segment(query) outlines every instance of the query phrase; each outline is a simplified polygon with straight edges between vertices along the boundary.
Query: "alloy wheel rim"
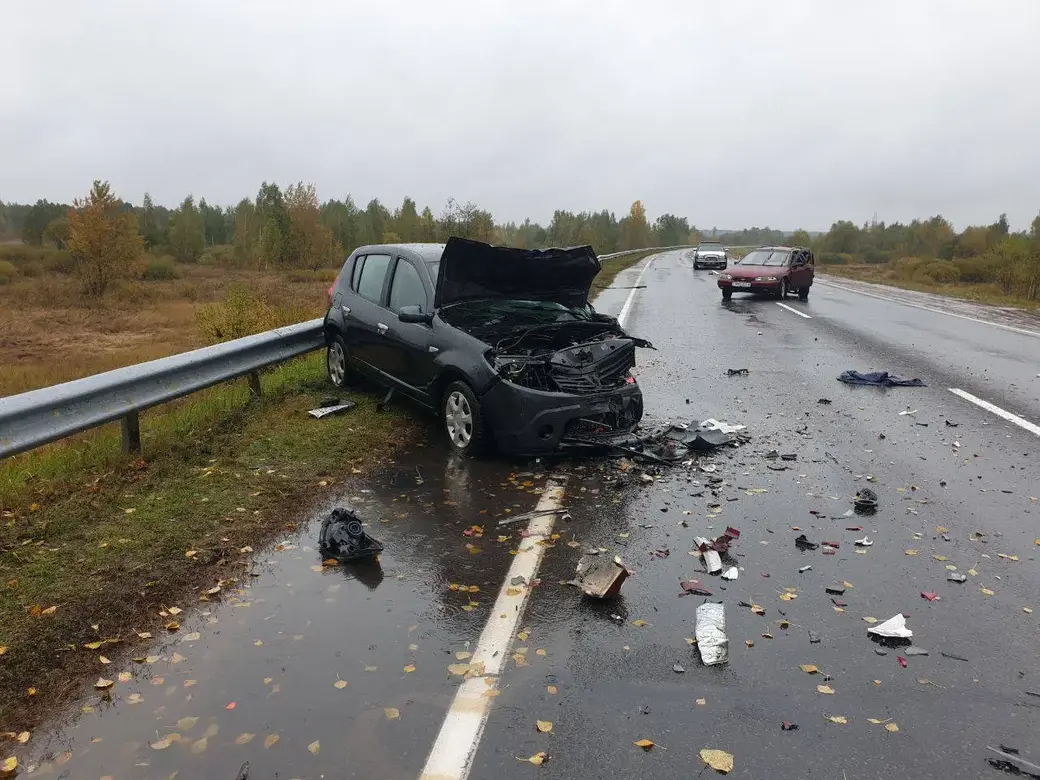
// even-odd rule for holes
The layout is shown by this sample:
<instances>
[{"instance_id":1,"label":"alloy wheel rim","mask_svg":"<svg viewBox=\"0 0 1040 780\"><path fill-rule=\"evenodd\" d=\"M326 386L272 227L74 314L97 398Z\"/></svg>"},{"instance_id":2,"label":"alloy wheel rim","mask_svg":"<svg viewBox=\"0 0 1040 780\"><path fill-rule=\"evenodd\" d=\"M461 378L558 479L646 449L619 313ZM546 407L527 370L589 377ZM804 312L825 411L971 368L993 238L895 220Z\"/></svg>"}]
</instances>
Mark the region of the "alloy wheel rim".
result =
<instances>
[{"instance_id":1,"label":"alloy wheel rim","mask_svg":"<svg viewBox=\"0 0 1040 780\"><path fill-rule=\"evenodd\" d=\"M467 447L472 438L473 424L473 415L467 398L459 391L455 391L449 395L445 407L445 420L448 434L455 446L461 448Z\"/></svg>"},{"instance_id":2,"label":"alloy wheel rim","mask_svg":"<svg viewBox=\"0 0 1040 780\"><path fill-rule=\"evenodd\" d=\"M341 384L345 375L345 361L342 347L337 343L333 343L329 349L328 362L327 368L330 376L334 383L338 385Z\"/></svg>"}]
</instances>

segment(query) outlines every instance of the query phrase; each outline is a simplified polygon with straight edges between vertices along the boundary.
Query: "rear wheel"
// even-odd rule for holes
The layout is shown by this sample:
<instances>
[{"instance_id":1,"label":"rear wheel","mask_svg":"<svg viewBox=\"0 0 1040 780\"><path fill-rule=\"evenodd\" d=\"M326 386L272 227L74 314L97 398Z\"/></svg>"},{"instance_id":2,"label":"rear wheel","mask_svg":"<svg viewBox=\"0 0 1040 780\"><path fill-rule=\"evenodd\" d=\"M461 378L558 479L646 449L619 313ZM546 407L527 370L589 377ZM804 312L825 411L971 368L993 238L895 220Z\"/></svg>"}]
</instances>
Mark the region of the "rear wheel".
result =
<instances>
[{"instance_id":1,"label":"rear wheel","mask_svg":"<svg viewBox=\"0 0 1040 780\"><path fill-rule=\"evenodd\" d=\"M442 414L449 441L453 449L460 454L475 455L483 451L487 443L487 433L484 424L480 402L467 384L461 381L454 381L446 388L442 402Z\"/></svg>"},{"instance_id":2,"label":"rear wheel","mask_svg":"<svg viewBox=\"0 0 1040 780\"><path fill-rule=\"evenodd\" d=\"M341 336L336 335L331 338L327 346L326 366L329 378L333 385L339 388L346 388L349 383L347 370L346 349Z\"/></svg>"},{"instance_id":3,"label":"rear wheel","mask_svg":"<svg viewBox=\"0 0 1040 780\"><path fill-rule=\"evenodd\" d=\"M722 288L722 297L725 302L731 300L733 292L731 288Z\"/></svg>"}]
</instances>

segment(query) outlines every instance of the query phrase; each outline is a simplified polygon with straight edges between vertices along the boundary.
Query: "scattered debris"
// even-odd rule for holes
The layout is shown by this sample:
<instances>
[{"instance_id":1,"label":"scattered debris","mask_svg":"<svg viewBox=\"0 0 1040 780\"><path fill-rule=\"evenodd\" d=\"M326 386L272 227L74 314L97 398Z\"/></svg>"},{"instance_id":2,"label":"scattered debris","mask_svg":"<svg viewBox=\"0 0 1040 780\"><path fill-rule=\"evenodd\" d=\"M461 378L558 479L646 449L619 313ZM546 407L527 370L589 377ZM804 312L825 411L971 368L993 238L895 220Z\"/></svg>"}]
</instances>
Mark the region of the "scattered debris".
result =
<instances>
[{"instance_id":1,"label":"scattered debris","mask_svg":"<svg viewBox=\"0 0 1040 780\"><path fill-rule=\"evenodd\" d=\"M619 557L611 559L603 558L586 554L579 560L575 578L572 582L588 597L600 599L612 598L618 595L622 585L630 573Z\"/></svg>"},{"instance_id":2,"label":"scattered debris","mask_svg":"<svg viewBox=\"0 0 1040 780\"><path fill-rule=\"evenodd\" d=\"M336 507L323 521L319 534L319 548L324 558L332 558L339 561L349 561L378 555L384 549L381 543L367 534L360 519L351 510Z\"/></svg>"},{"instance_id":3,"label":"scattered debris","mask_svg":"<svg viewBox=\"0 0 1040 780\"><path fill-rule=\"evenodd\" d=\"M353 401L349 401L340 402L339 399L334 399L336 403L329 405L313 409L306 413L316 419L321 419L327 416L340 413L355 407L356 403Z\"/></svg>"},{"instance_id":4,"label":"scattered debris","mask_svg":"<svg viewBox=\"0 0 1040 780\"><path fill-rule=\"evenodd\" d=\"M934 592L921 592L921 597L929 601L935 601L940 600L940 596Z\"/></svg>"},{"instance_id":5,"label":"scattered debris","mask_svg":"<svg viewBox=\"0 0 1040 780\"><path fill-rule=\"evenodd\" d=\"M781 727L783 731L792 731L798 729L798 724L787 721L783 721Z\"/></svg>"},{"instance_id":6,"label":"scattered debris","mask_svg":"<svg viewBox=\"0 0 1040 780\"><path fill-rule=\"evenodd\" d=\"M697 606L695 634L702 662L707 666L728 662L728 639L725 633L725 620L724 605L720 603L705 603Z\"/></svg>"},{"instance_id":7,"label":"scattered debris","mask_svg":"<svg viewBox=\"0 0 1040 780\"><path fill-rule=\"evenodd\" d=\"M846 370L838 377L838 381L853 385L863 385L879 387L922 387L926 386L919 378L907 379L886 371L870 372L861 372L853 370Z\"/></svg>"},{"instance_id":8,"label":"scattered debris","mask_svg":"<svg viewBox=\"0 0 1040 780\"><path fill-rule=\"evenodd\" d=\"M988 763L995 768L1010 772L1013 774L1021 774L1021 770L1016 763L1026 768L1036 776L1040 771L1040 765L1034 764L1022 758L1018 755L1019 751L1002 744L999 749L986 745L986 749L995 753L1001 756L1002 760L998 761L993 759L988 759Z\"/></svg>"},{"instance_id":9,"label":"scattered debris","mask_svg":"<svg viewBox=\"0 0 1040 780\"><path fill-rule=\"evenodd\" d=\"M948 653L942 650L939 654L943 657L964 662L969 662L969 659L952 653Z\"/></svg>"},{"instance_id":10,"label":"scattered debris","mask_svg":"<svg viewBox=\"0 0 1040 780\"><path fill-rule=\"evenodd\" d=\"M822 398L818 399L817 403L823 405L828 405L832 404L832 400L827 398Z\"/></svg>"},{"instance_id":11,"label":"scattered debris","mask_svg":"<svg viewBox=\"0 0 1040 780\"><path fill-rule=\"evenodd\" d=\"M712 592L702 587L698 580L690 580L686 581L681 581L680 585L683 591L679 596L690 595L711 596Z\"/></svg>"},{"instance_id":12,"label":"scattered debris","mask_svg":"<svg viewBox=\"0 0 1040 780\"><path fill-rule=\"evenodd\" d=\"M805 534L800 534L795 540L796 547L801 550L813 550L818 549L819 545L808 540Z\"/></svg>"},{"instance_id":13,"label":"scattered debris","mask_svg":"<svg viewBox=\"0 0 1040 780\"><path fill-rule=\"evenodd\" d=\"M963 583L967 581L967 575L960 573L954 572L950 572L947 576L947 581L957 583Z\"/></svg>"},{"instance_id":14,"label":"scattered debris","mask_svg":"<svg viewBox=\"0 0 1040 780\"><path fill-rule=\"evenodd\" d=\"M721 558L718 552L712 549L708 549L703 552L703 557L705 566L708 573L715 574L722 571L722 565Z\"/></svg>"},{"instance_id":15,"label":"scattered debris","mask_svg":"<svg viewBox=\"0 0 1040 780\"><path fill-rule=\"evenodd\" d=\"M843 595L846 589L841 583L832 585L825 586L825 593L833 595Z\"/></svg>"},{"instance_id":16,"label":"scattered debris","mask_svg":"<svg viewBox=\"0 0 1040 780\"><path fill-rule=\"evenodd\" d=\"M870 547L875 543L865 536L861 539L855 540L854 543L856 546L865 547Z\"/></svg>"},{"instance_id":17,"label":"scattered debris","mask_svg":"<svg viewBox=\"0 0 1040 780\"><path fill-rule=\"evenodd\" d=\"M702 749L699 754L702 761L716 771L722 774L726 774L732 771L734 767L734 758L732 754L718 749Z\"/></svg>"},{"instance_id":18,"label":"scattered debris","mask_svg":"<svg viewBox=\"0 0 1040 780\"><path fill-rule=\"evenodd\" d=\"M877 509L878 503L878 498L876 493L869 488L861 488L857 493L854 500L854 506L857 511L873 511Z\"/></svg>"},{"instance_id":19,"label":"scattered debris","mask_svg":"<svg viewBox=\"0 0 1040 780\"><path fill-rule=\"evenodd\" d=\"M748 375L749 373L749 368L731 368L727 370L727 376Z\"/></svg>"},{"instance_id":20,"label":"scattered debris","mask_svg":"<svg viewBox=\"0 0 1040 780\"><path fill-rule=\"evenodd\" d=\"M904 648L903 647L903 651L906 656L929 656L929 651L925 649L912 645Z\"/></svg>"},{"instance_id":21,"label":"scattered debris","mask_svg":"<svg viewBox=\"0 0 1040 780\"><path fill-rule=\"evenodd\" d=\"M899 613L888 620L868 628L868 634L886 638L907 639L912 638L913 635L912 630L906 627L906 617L901 613Z\"/></svg>"},{"instance_id":22,"label":"scattered debris","mask_svg":"<svg viewBox=\"0 0 1040 780\"><path fill-rule=\"evenodd\" d=\"M677 663L673 665L673 671L677 673L685 673L685 668L681 665Z\"/></svg>"},{"instance_id":23,"label":"scattered debris","mask_svg":"<svg viewBox=\"0 0 1040 780\"><path fill-rule=\"evenodd\" d=\"M498 521L497 525L501 526L529 521L538 517L549 515L565 514L568 510L560 508L550 509L536 510L519 515L503 519Z\"/></svg>"},{"instance_id":24,"label":"scattered debris","mask_svg":"<svg viewBox=\"0 0 1040 780\"><path fill-rule=\"evenodd\" d=\"M726 580L735 580L738 578L739 574L738 568L735 565L726 569L721 573L721 577Z\"/></svg>"},{"instance_id":25,"label":"scattered debris","mask_svg":"<svg viewBox=\"0 0 1040 780\"><path fill-rule=\"evenodd\" d=\"M817 644L821 642L821 638L820 638L819 634L812 630L808 630L809 640L811 644Z\"/></svg>"},{"instance_id":26,"label":"scattered debris","mask_svg":"<svg viewBox=\"0 0 1040 780\"><path fill-rule=\"evenodd\" d=\"M799 573L804 573L811 570L813 565L809 564L804 566L803 566L798 569Z\"/></svg>"}]
</instances>

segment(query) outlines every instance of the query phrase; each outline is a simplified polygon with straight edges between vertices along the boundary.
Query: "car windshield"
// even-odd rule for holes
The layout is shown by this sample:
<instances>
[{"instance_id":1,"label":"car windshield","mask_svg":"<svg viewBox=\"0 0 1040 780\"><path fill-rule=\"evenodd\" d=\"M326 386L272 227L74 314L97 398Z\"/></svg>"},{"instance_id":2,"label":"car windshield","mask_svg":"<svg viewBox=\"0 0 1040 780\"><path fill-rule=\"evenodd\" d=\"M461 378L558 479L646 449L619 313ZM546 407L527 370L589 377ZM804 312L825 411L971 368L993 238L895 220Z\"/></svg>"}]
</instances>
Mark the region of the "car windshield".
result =
<instances>
[{"instance_id":1,"label":"car windshield","mask_svg":"<svg viewBox=\"0 0 1040 780\"><path fill-rule=\"evenodd\" d=\"M717 250L722 250L723 246L719 243L703 243L697 246L698 249Z\"/></svg>"},{"instance_id":2,"label":"car windshield","mask_svg":"<svg viewBox=\"0 0 1040 780\"><path fill-rule=\"evenodd\" d=\"M452 319L459 321L465 320L482 327L493 328L500 325L537 325L591 320L591 308L572 309L555 302L543 301L499 299L478 299L459 302L446 307L451 313Z\"/></svg>"},{"instance_id":3,"label":"car windshield","mask_svg":"<svg viewBox=\"0 0 1040 780\"><path fill-rule=\"evenodd\" d=\"M785 266L790 253L785 250L756 250L751 252L738 262L743 266L770 266L774 267Z\"/></svg>"}]
</instances>

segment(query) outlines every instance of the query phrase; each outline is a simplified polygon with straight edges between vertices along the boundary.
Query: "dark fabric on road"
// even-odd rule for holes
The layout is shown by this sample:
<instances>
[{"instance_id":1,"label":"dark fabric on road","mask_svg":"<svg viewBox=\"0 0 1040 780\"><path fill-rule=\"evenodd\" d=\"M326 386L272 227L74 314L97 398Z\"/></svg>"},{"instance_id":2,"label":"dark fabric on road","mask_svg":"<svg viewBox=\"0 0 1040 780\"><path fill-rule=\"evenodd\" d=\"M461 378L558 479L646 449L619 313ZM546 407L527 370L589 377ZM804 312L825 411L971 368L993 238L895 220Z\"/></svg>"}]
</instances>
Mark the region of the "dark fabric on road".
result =
<instances>
[{"instance_id":1,"label":"dark fabric on road","mask_svg":"<svg viewBox=\"0 0 1040 780\"><path fill-rule=\"evenodd\" d=\"M846 370L838 377L839 381L847 384L883 387L922 387L926 386L921 379L907 379L884 371L863 373L853 370Z\"/></svg>"}]
</instances>

